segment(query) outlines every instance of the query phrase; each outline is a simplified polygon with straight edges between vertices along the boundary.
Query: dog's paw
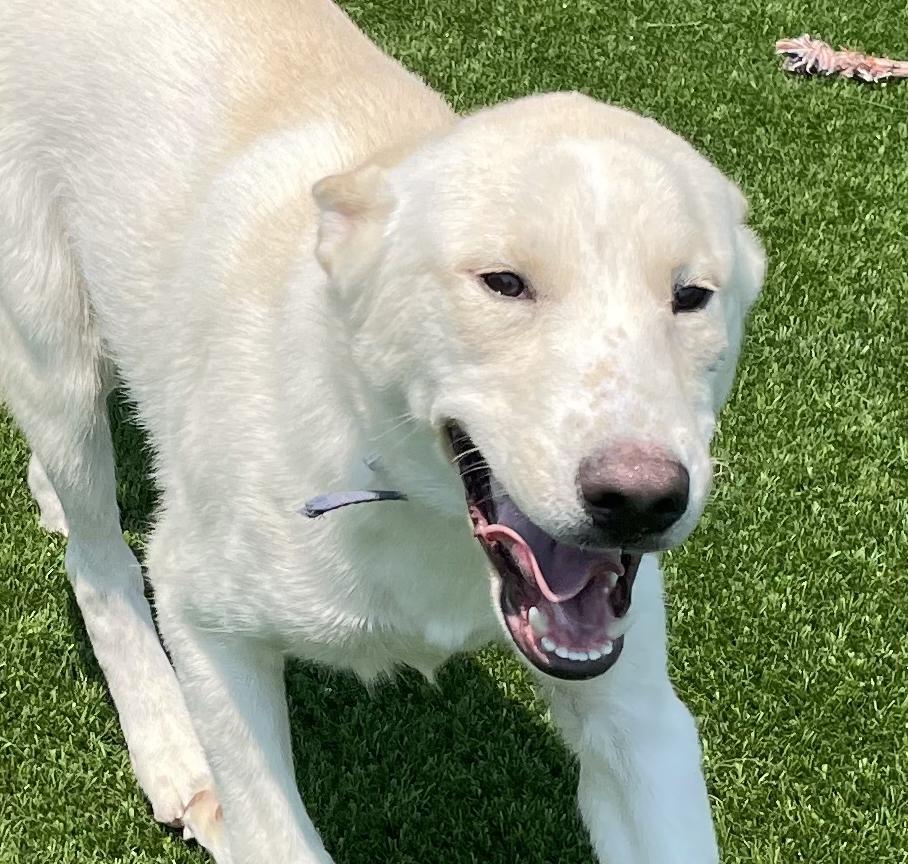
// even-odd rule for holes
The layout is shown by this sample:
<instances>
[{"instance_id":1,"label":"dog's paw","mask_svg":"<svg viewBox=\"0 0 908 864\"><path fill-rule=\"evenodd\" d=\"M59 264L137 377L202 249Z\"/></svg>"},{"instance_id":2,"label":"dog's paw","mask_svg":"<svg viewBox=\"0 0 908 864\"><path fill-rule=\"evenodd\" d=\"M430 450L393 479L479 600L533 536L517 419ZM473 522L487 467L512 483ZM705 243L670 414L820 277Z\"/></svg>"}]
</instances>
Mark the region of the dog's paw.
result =
<instances>
[{"instance_id":1,"label":"dog's paw","mask_svg":"<svg viewBox=\"0 0 908 864\"><path fill-rule=\"evenodd\" d=\"M201 790L213 789L214 783L203 752L190 727L180 730L180 717L168 717L166 722L143 726L136 722L136 717L126 718L121 712L121 722L128 731L127 738L130 760L138 782L150 802L155 820L171 826L181 826L183 814Z\"/></svg>"},{"instance_id":2,"label":"dog's paw","mask_svg":"<svg viewBox=\"0 0 908 864\"><path fill-rule=\"evenodd\" d=\"M201 751L195 745L182 747L178 752L171 750L168 758L162 758L160 749L156 758L147 751L141 753L131 752L133 766L140 783L150 802L155 820L173 828L182 829L182 837L187 840L193 839L207 850L218 864L231 864L223 828L223 813L214 791L214 783Z\"/></svg>"},{"instance_id":3,"label":"dog's paw","mask_svg":"<svg viewBox=\"0 0 908 864\"><path fill-rule=\"evenodd\" d=\"M181 831L184 840L194 840L207 850L217 864L231 864L231 858L227 849L223 818L223 812L212 787L208 785L188 797L174 793L173 786L163 797L159 794L153 801L153 815L156 820L170 827Z\"/></svg>"},{"instance_id":4,"label":"dog's paw","mask_svg":"<svg viewBox=\"0 0 908 864\"><path fill-rule=\"evenodd\" d=\"M193 796L186 807L180 820L183 827L183 836L185 840L194 839L209 852L218 864L232 864L226 845L223 816L223 812L214 792L210 789L204 789Z\"/></svg>"}]
</instances>

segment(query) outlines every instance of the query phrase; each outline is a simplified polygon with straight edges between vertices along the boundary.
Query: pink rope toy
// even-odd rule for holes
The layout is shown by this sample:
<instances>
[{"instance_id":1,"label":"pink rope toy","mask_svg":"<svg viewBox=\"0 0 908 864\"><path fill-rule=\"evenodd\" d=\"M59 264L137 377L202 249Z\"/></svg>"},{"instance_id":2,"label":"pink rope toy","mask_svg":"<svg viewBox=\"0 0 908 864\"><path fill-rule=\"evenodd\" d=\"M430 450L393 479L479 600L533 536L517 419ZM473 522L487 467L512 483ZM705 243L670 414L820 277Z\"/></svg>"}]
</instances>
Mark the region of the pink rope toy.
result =
<instances>
[{"instance_id":1,"label":"pink rope toy","mask_svg":"<svg viewBox=\"0 0 908 864\"><path fill-rule=\"evenodd\" d=\"M874 83L892 78L908 78L908 61L893 60L885 57L876 57L858 52L845 50L834 50L829 44L805 34L796 38L779 40L775 46L778 55L787 55L784 65L784 70L805 74L823 74L830 76L835 74Z\"/></svg>"}]
</instances>

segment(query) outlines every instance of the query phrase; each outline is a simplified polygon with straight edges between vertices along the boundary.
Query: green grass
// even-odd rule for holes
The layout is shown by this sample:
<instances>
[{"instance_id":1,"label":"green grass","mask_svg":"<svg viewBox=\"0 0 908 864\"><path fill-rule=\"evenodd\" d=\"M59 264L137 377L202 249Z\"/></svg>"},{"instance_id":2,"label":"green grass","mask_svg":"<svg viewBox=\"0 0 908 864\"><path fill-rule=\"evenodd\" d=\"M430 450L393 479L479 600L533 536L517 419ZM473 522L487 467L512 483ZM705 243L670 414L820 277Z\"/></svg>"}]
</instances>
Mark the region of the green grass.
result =
<instances>
[{"instance_id":1,"label":"green grass","mask_svg":"<svg viewBox=\"0 0 908 864\"><path fill-rule=\"evenodd\" d=\"M771 56L774 39L806 31L879 53L908 54L908 8L902 0L865 5L775 0L760 4L667 0L630 3L398 0L345 5L376 41L447 94L459 110L536 90L578 89L654 116L685 136L740 182L753 203L753 221L772 255L768 283L752 322L736 394L725 416L716 450L721 467L717 491L699 532L667 562L674 681L702 723L708 780L726 862L908 863L908 262L908 88L789 78ZM371 696L349 679L295 667L290 674L299 780L311 813L339 864L466 862L590 864L592 856L572 803L576 769L558 743L516 662L490 652L448 666L435 689L409 676ZM63 573L63 543L40 532L24 480L28 451L8 420L0 423L0 862L201 862L204 855L154 823L131 775L121 733ZM125 467L120 488L126 528L139 547L153 500L135 430L121 426L117 438Z\"/></svg>"}]
</instances>

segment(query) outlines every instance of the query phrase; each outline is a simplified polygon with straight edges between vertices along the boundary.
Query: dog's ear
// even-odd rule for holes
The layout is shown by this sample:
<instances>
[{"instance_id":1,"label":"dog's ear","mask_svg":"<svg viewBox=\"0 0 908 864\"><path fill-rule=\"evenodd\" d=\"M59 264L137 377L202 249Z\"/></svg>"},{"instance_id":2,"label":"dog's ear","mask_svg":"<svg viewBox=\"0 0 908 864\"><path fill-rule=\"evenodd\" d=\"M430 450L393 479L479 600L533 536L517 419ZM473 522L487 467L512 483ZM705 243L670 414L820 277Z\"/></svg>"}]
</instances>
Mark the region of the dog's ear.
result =
<instances>
[{"instance_id":1,"label":"dog's ear","mask_svg":"<svg viewBox=\"0 0 908 864\"><path fill-rule=\"evenodd\" d=\"M392 206L392 197L387 187L384 170L372 163L352 171L324 178L313 186L313 195L320 211L318 236L316 255L322 267L334 282L348 283L355 279L377 250L381 237L384 220Z\"/></svg>"},{"instance_id":2,"label":"dog's ear","mask_svg":"<svg viewBox=\"0 0 908 864\"><path fill-rule=\"evenodd\" d=\"M731 219L734 226L732 271L730 278L731 285L739 301L741 310L745 315L758 297L762 287L766 271L766 257L762 244L756 235L746 224L749 207L746 198L735 182L728 181L727 188L730 199Z\"/></svg>"},{"instance_id":3,"label":"dog's ear","mask_svg":"<svg viewBox=\"0 0 908 864\"><path fill-rule=\"evenodd\" d=\"M731 279L739 295L745 313L756 300L762 288L766 272L766 257L762 244L755 234L747 225L741 224L735 228L735 255Z\"/></svg>"},{"instance_id":4,"label":"dog's ear","mask_svg":"<svg viewBox=\"0 0 908 864\"><path fill-rule=\"evenodd\" d=\"M761 243L752 230L745 224L739 224L734 229L734 257L730 279L730 298L725 306L729 348L717 369L717 376L714 388L714 410L718 413L729 397L735 376L738 357L746 324L747 313L759 295L766 272L766 257Z\"/></svg>"}]
</instances>

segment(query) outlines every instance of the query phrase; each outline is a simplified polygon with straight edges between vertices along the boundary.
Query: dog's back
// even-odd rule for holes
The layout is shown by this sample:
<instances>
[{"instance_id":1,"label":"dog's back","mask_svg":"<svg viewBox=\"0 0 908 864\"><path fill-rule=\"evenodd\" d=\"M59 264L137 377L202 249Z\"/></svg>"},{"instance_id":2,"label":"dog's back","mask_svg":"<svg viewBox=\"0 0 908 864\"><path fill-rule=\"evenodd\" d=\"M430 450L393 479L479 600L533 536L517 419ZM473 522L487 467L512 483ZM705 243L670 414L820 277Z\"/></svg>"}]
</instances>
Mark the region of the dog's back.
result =
<instances>
[{"instance_id":1,"label":"dog's back","mask_svg":"<svg viewBox=\"0 0 908 864\"><path fill-rule=\"evenodd\" d=\"M305 190L303 206L308 206L308 187L321 177L348 167L390 142L438 124L448 111L439 97L371 45L333 4L260 0L89 2L10 0L0 12L0 174L4 208L15 223L2 233L19 237L18 248L29 246L20 223L25 220L53 221L87 281L96 313L105 322L108 293L116 294L116 304L141 302L145 314L152 295L183 290L172 278L180 269L188 238L199 232L206 201L226 195L241 221L244 209L260 211L292 188ZM270 160L285 172L285 189L259 185L254 163ZM242 234L242 226L229 225L222 233Z\"/></svg>"},{"instance_id":2,"label":"dog's back","mask_svg":"<svg viewBox=\"0 0 908 864\"><path fill-rule=\"evenodd\" d=\"M55 339L76 343L46 347L83 381L100 380L101 342L141 404L155 404L153 430L161 439L181 424L178 377L195 375L191 360L206 355L205 340L240 321L253 321L247 304L268 304L279 292L301 249L313 246L315 229L311 187L321 177L347 168L384 146L446 122L451 113L440 97L374 47L332 3L279 0L153 0L136 3L50 0L47 4L10 0L0 15L0 269L17 275L0 283L0 342L7 342L0 383L16 410L28 345L14 353L13 344L23 335L58 327ZM95 400L97 388L71 382L71 390Z\"/></svg>"}]
</instances>

